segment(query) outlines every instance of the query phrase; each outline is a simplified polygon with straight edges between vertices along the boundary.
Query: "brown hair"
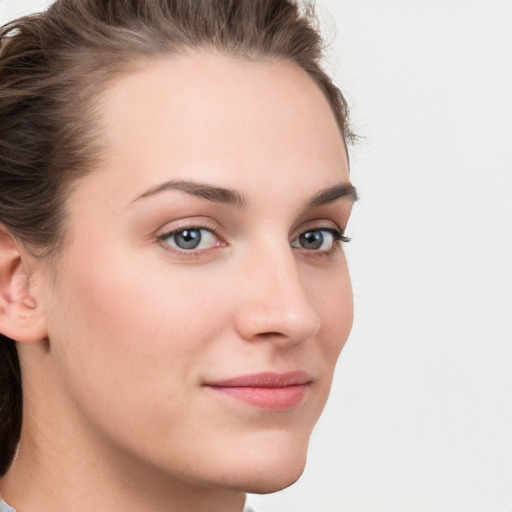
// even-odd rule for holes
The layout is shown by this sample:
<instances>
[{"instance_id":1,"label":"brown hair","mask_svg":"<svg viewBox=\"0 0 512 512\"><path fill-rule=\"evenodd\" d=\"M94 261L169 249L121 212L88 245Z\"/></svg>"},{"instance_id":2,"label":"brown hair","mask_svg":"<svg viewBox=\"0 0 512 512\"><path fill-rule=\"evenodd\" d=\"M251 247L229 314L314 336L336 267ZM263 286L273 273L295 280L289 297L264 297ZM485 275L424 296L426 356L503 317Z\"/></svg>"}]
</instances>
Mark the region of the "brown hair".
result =
<instances>
[{"instance_id":1,"label":"brown hair","mask_svg":"<svg viewBox=\"0 0 512 512\"><path fill-rule=\"evenodd\" d=\"M348 115L347 105L341 93L321 67L322 40L317 30L313 9L310 5L301 8L291 0L57 0L46 12L24 17L7 24L0 31L0 221L37 257L49 257L58 252L65 238L65 194L71 182L91 169L99 157L100 149L94 133L95 119L94 99L110 80L126 72L139 61L199 49L209 49L248 58L284 60L296 63L310 75L325 95L337 120L346 145L353 137L347 123ZM22 411L21 373L14 341L0 334L0 476L6 472L13 458L20 435Z\"/></svg>"}]
</instances>

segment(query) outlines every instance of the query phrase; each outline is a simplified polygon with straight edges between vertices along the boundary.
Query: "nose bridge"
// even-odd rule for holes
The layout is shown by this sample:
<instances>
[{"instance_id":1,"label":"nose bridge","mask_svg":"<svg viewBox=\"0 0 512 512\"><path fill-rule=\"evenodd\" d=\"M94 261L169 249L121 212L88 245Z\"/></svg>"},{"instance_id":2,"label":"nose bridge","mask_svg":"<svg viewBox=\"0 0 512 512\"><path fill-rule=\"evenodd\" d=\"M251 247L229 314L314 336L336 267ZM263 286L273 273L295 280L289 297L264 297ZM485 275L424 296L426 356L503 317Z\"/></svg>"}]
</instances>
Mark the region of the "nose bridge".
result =
<instances>
[{"instance_id":1,"label":"nose bridge","mask_svg":"<svg viewBox=\"0 0 512 512\"><path fill-rule=\"evenodd\" d=\"M246 263L244 285L245 294L240 311L239 326L244 337L249 338L273 335L272 338L281 342L297 343L315 335L320 326L320 319L316 311L308 299L293 250L286 239L282 241L274 239L260 245L260 250L252 252Z\"/></svg>"}]
</instances>

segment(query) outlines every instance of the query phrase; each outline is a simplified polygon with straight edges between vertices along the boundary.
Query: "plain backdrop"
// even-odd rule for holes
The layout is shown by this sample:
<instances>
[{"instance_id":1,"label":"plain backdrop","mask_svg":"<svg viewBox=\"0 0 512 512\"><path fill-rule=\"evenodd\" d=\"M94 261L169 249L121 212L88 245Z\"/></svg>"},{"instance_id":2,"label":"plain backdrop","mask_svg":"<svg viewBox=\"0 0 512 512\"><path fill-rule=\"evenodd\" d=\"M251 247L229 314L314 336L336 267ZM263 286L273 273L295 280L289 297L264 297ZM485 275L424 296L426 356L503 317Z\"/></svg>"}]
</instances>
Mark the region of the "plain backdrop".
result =
<instances>
[{"instance_id":1,"label":"plain backdrop","mask_svg":"<svg viewBox=\"0 0 512 512\"><path fill-rule=\"evenodd\" d=\"M351 104L353 125L362 138L351 153L351 173L361 197L348 233L354 238L347 248L353 277L356 311L353 333L343 352L327 408L314 433L307 468L301 480L288 490L269 496L250 496L250 502L263 512L512 512L512 0L319 0L319 15L331 49L327 65ZM48 2L31 0L0 0L0 22L43 6Z\"/></svg>"}]
</instances>

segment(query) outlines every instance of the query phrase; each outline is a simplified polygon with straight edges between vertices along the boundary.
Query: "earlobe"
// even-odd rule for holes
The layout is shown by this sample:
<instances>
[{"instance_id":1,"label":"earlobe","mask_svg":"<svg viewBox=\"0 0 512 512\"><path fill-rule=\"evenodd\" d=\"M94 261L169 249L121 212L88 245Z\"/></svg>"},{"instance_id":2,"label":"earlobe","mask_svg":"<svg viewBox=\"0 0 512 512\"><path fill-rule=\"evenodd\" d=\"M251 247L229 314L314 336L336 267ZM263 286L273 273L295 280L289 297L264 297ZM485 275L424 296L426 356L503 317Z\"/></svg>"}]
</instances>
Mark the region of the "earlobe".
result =
<instances>
[{"instance_id":1,"label":"earlobe","mask_svg":"<svg viewBox=\"0 0 512 512\"><path fill-rule=\"evenodd\" d=\"M4 226L0 223L0 333L19 342L37 342L46 338L46 328L40 306L31 288L29 257L22 249L16 240Z\"/></svg>"}]
</instances>

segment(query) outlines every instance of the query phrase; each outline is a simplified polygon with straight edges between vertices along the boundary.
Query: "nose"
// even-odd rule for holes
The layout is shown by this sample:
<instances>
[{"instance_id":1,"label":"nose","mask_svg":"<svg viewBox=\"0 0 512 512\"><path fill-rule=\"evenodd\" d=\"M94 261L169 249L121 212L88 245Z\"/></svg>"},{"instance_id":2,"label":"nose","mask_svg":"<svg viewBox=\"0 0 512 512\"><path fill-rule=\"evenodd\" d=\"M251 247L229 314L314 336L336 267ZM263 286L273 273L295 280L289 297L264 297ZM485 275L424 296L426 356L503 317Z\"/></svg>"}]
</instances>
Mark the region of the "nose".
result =
<instances>
[{"instance_id":1,"label":"nose","mask_svg":"<svg viewBox=\"0 0 512 512\"><path fill-rule=\"evenodd\" d=\"M237 331L242 338L253 341L266 339L282 346L292 346L315 336L319 330L321 322L318 313L311 304L300 273L292 248L285 245L279 251L273 250L260 252L252 257L244 266L243 275L240 285L240 300L237 311L236 324Z\"/></svg>"}]
</instances>

